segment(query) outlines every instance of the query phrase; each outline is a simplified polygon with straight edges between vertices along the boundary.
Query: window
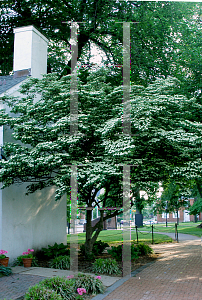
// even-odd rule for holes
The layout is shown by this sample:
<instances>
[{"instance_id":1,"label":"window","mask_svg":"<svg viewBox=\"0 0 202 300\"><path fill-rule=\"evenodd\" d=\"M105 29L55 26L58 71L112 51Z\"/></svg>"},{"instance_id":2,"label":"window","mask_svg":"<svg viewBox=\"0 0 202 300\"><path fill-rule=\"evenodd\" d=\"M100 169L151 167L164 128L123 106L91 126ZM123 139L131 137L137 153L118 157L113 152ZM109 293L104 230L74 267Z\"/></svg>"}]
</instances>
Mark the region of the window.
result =
<instances>
[{"instance_id":1,"label":"window","mask_svg":"<svg viewBox=\"0 0 202 300\"><path fill-rule=\"evenodd\" d=\"M173 218L177 218L177 212L173 212ZM180 212L178 210L178 219L180 216Z\"/></svg>"},{"instance_id":2,"label":"window","mask_svg":"<svg viewBox=\"0 0 202 300\"><path fill-rule=\"evenodd\" d=\"M166 213L164 213L166 212L162 213L162 218L166 218ZM169 218L169 213L167 213L167 218Z\"/></svg>"}]
</instances>

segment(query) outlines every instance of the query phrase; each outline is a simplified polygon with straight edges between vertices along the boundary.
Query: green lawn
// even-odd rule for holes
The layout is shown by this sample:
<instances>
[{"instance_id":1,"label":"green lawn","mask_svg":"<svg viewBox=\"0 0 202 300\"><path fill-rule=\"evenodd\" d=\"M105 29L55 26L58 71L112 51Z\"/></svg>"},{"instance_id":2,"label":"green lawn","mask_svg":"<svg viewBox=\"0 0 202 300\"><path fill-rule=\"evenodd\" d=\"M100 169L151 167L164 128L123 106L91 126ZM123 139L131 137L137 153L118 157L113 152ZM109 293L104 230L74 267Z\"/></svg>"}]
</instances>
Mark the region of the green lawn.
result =
<instances>
[{"instance_id":1,"label":"green lawn","mask_svg":"<svg viewBox=\"0 0 202 300\"><path fill-rule=\"evenodd\" d=\"M99 235L97 240L100 240L106 242L110 245L111 244L120 244L122 241L122 231L120 230L103 230ZM154 234L154 242L155 244L167 242L172 242L172 240L170 237L160 234ZM144 234L139 233L138 236L138 241L147 243L151 243L152 241L152 236L150 232L149 234L143 233ZM78 243L80 244L85 242L85 233L79 233L78 236ZM131 231L131 241L134 242L132 241L136 242L136 233L135 231ZM70 243L70 235L67 235L67 243Z\"/></svg>"},{"instance_id":2,"label":"green lawn","mask_svg":"<svg viewBox=\"0 0 202 300\"><path fill-rule=\"evenodd\" d=\"M188 222L184 223L179 223L178 227L177 225L178 231L180 233L188 234L200 237L202 236L202 229L196 227L201 223L199 222L195 223L191 222ZM155 231L164 232L175 232L175 223L168 223L168 227L165 226L165 222L164 224L154 224L154 233ZM151 230L151 227L149 225L145 225L144 227L140 229L141 231L150 230Z\"/></svg>"}]
</instances>

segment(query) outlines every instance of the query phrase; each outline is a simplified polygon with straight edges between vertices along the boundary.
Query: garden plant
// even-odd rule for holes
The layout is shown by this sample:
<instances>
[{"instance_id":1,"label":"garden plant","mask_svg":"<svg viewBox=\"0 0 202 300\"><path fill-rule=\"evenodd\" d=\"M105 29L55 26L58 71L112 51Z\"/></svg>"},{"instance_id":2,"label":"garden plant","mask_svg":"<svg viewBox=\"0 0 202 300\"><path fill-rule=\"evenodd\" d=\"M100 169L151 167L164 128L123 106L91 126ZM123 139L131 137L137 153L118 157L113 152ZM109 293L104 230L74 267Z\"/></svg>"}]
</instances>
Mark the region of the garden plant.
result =
<instances>
[{"instance_id":1,"label":"garden plant","mask_svg":"<svg viewBox=\"0 0 202 300\"><path fill-rule=\"evenodd\" d=\"M105 289L101 281L100 275L95 278L89 275L78 274L77 276L71 275L66 278L62 278L58 277L50 278L45 279L38 284L30 288L29 289L25 296L25 300L39 300L37 299L43 300L47 299L54 300L63 300L61 299L70 300L83 300L82 294L91 294L95 295L99 293L103 293Z\"/></svg>"}]
</instances>

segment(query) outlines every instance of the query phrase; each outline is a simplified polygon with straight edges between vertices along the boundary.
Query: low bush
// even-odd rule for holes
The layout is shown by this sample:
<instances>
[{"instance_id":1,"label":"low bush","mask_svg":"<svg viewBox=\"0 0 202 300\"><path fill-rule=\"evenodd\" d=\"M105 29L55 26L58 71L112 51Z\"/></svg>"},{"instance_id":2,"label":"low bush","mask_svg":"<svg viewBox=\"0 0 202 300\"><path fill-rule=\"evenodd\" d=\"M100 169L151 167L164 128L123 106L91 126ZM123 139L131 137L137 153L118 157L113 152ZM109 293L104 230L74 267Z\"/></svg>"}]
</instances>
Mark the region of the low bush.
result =
<instances>
[{"instance_id":1,"label":"low bush","mask_svg":"<svg viewBox=\"0 0 202 300\"><path fill-rule=\"evenodd\" d=\"M135 249L137 248L133 246L135 245L131 245L131 260L134 260L139 258L139 253L138 249Z\"/></svg>"},{"instance_id":2,"label":"low bush","mask_svg":"<svg viewBox=\"0 0 202 300\"><path fill-rule=\"evenodd\" d=\"M60 269L66 270L70 269L70 256L65 256L67 255L63 256L56 257L51 261L50 266L51 268Z\"/></svg>"},{"instance_id":3,"label":"low bush","mask_svg":"<svg viewBox=\"0 0 202 300\"><path fill-rule=\"evenodd\" d=\"M50 290L46 288L40 284L30 287L28 291L25 295L24 300L58 300L62 300L63 298L56 292L52 290Z\"/></svg>"},{"instance_id":4,"label":"low bush","mask_svg":"<svg viewBox=\"0 0 202 300\"><path fill-rule=\"evenodd\" d=\"M62 244L64 243L58 244L56 243L52 246L48 245L48 248L42 248L43 254L44 252L44 255L51 259L52 259L59 256L64 255L70 255L70 249L67 248L67 245Z\"/></svg>"},{"instance_id":5,"label":"low bush","mask_svg":"<svg viewBox=\"0 0 202 300\"><path fill-rule=\"evenodd\" d=\"M0 274L7 276L11 275L12 273L12 272L11 268L7 267L4 266L0 264Z\"/></svg>"},{"instance_id":6,"label":"low bush","mask_svg":"<svg viewBox=\"0 0 202 300\"><path fill-rule=\"evenodd\" d=\"M135 246L133 247L136 248L140 256L141 255L147 255L153 253L153 249L148 245L143 243L140 243Z\"/></svg>"},{"instance_id":7,"label":"low bush","mask_svg":"<svg viewBox=\"0 0 202 300\"><path fill-rule=\"evenodd\" d=\"M102 254L104 250L108 247L109 247L109 244L101 241L100 239L99 241L97 241L94 243L92 251L94 255L98 255Z\"/></svg>"},{"instance_id":8,"label":"low bush","mask_svg":"<svg viewBox=\"0 0 202 300\"><path fill-rule=\"evenodd\" d=\"M89 275L79 274L76 277L72 276L68 279L58 277L48 278L45 279L38 284L30 288L26 294L24 299L27 300L69 300L84 299L79 294L78 296L79 291L84 290L88 293L96 294L104 292L104 287L100 279L95 278Z\"/></svg>"},{"instance_id":9,"label":"low bush","mask_svg":"<svg viewBox=\"0 0 202 300\"><path fill-rule=\"evenodd\" d=\"M103 242L100 240L98 241L96 241L93 246L92 253L91 259L92 257L92 260L94 256L102 254L103 252L106 248L107 247L109 247L108 243ZM80 253L85 256L85 245L83 244L81 245L80 246Z\"/></svg>"},{"instance_id":10,"label":"low bush","mask_svg":"<svg viewBox=\"0 0 202 300\"><path fill-rule=\"evenodd\" d=\"M109 249L107 250L110 255L115 259L118 261L121 261L122 259L122 245L120 245L116 247L114 246L112 246L111 249Z\"/></svg>"},{"instance_id":11,"label":"low bush","mask_svg":"<svg viewBox=\"0 0 202 300\"><path fill-rule=\"evenodd\" d=\"M93 272L101 274L103 273L108 274L117 274L117 275L121 273L121 272L118 265L117 261L114 259L103 259L99 258L98 260L97 258L93 264L92 269Z\"/></svg>"},{"instance_id":12,"label":"low bush","mask_svg":"<svg viewBox=\"0 0 202 300\"><path fill-rule=\"evenodd\" d=\"M48 278L43 280L40 284L46 288L47 289L53 290L63 298L61 299L68 300L75 300L77 295L74 287L72 281L68 280L64 278L56 277L52 277L54 278Z\"/></svg>"},{"instance_id":13,"label":"low bush","mask_svg":"<svg viewBox=\"0 0 202 300\"><path fill-rule=\"evenodd\" d=\"M87 293L94 294L104 293L105 288L101 280L93 277L92 276L78 273L78 275L72 279L71 280L73 283L74 290L77 291L78 288L85 288Z\"/></svg>"},{"instance_id":14,"label":"low bush","mask_svg":"<svg viewBox=\"0 0 202 300\"><path fill-rule=\"evenodd\" d=\"M140 243L136 245L131 245L131 260L134 260L139 258L139 255L147 255L153 252L152 248L146 244L142 243ZM118 261L121 261L122 259L122 250L123 246L121 245L120 245L116 247L112 246L111 249L107 250L110 255L115 259Z\"/></svg>"}]
</instances>

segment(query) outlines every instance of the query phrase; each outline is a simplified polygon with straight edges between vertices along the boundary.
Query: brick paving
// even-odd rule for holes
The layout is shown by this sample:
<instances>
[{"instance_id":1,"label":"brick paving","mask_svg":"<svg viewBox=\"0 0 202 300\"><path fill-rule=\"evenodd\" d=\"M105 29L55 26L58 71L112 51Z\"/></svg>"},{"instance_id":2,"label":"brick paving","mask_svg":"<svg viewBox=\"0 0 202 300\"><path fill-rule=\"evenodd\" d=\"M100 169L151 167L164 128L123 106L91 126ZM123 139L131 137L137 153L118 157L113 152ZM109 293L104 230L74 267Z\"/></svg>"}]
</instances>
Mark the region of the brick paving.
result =
<instances>
[{"instance_id":1,"label":"brick paving","mask_svg":"<svg viewBox=\"0 0 202 300\"><path fill-rule=\"evenodd\" d=\"M128 279L122 279L115 284L117 288L113 289L113 284L104 295L101 294L92 299L99 300L172 300L202 300L202 252L201 243L199 239L195 240L185 241L177 243L154 245L152 247L156 253L161 253L160 258L156 261L145 268L142 268L138 274L136 271L136 276ZM44 276L25 274L12 274L14 275L0 278L0 300L21 300L29 287L35 285L45 278Z\"/></svg>"},{"instance_id":2,"label":"brick paving","mask_svg":"<svg viewBox=\"0 0 202 300\"><path fill-rule=\"evenodd\" d=\"M38 283L45 278L41 276L32 275L18 274L14 274L10 276L1 277L0 280L0 300L5 300L3 299L10 300L17 300L24 299L24 294L28 291L29 287L34 285Z\"/></svg>"},{"instance_id":3,"label":"brick paving","mask_svg":"<svg viewBox=\"0 0 202 300\"><path fill-rule=\"evenodd\" d=\"M200 240L195 240L193 241L189 241L178 243L159 245L154 245L153 249L157 252L161 253L161 258L143 270L134 277L132 277L125 282L108 295L101 299L108 300L175 300L202 300L202 266L201 245Z\"/></svg>"}]
</instances>

